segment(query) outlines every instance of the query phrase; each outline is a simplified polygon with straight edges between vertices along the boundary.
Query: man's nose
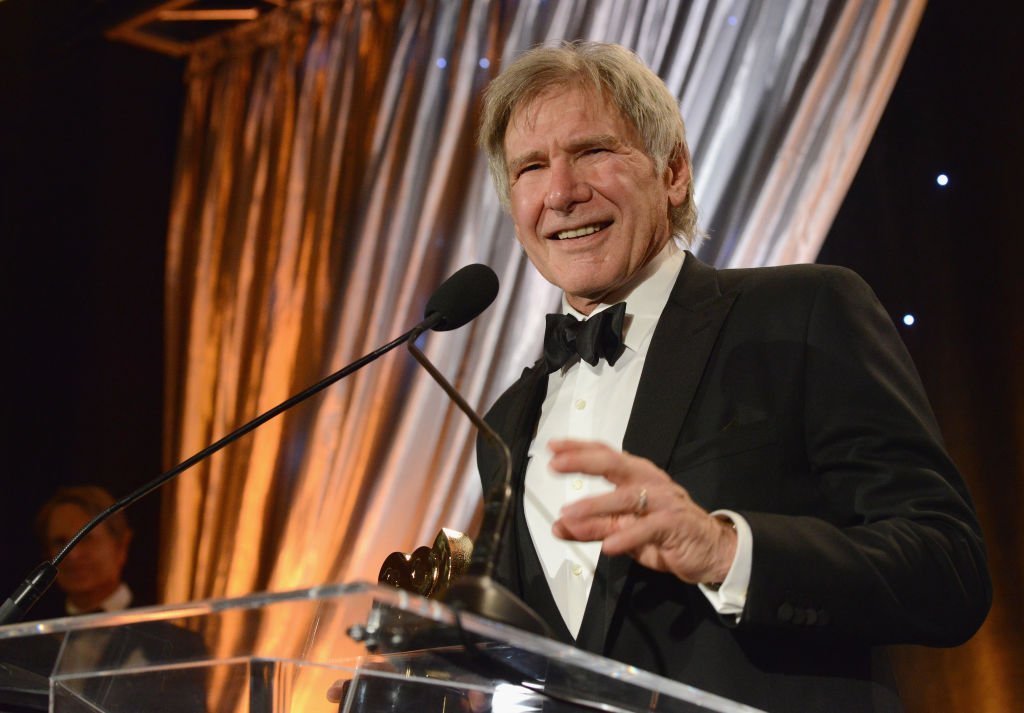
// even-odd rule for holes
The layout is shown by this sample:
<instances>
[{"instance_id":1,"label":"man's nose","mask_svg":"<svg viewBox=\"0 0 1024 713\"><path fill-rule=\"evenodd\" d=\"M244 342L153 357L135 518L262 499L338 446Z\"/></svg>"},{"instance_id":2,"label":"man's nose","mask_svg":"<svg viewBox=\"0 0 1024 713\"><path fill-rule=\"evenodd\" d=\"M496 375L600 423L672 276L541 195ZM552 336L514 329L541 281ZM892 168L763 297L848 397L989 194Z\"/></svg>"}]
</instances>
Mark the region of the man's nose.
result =
<instances>
[{"instance_id":1,"label":"man's nose","mask_svg":"<svg viewBox=\"0 0 1024 713\"><path fill-rule=\"evenodd\" d=\"M550 166L550 180L547 193L545 197L545 207L553 211L565 213L570 212L576 204L590 200L590 191L589 187L569 164L562 162L556 162Z\"/></svg>"}]
</instances>

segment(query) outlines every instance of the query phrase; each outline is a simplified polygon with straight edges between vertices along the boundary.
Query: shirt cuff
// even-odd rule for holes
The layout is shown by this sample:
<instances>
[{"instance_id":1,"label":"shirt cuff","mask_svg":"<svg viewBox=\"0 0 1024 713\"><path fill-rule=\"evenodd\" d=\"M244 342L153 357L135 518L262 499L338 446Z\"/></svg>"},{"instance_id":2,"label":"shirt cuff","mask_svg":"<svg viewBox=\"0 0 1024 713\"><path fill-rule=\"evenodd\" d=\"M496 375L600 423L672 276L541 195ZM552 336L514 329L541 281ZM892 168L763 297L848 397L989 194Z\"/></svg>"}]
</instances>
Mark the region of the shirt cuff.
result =
<instances>
[{"instance_id":1,"label":"shirt cuff","mask_svg":"<svg viewBox=\"0 0 1024 713\"><path fill-rule=\"evenodd\" d=\"M738 622L744 608L751 573L753 542L752 533L748 522L738 513L728 510L716 510L710 515L727 519L734 525L737 535L736 553L732 565L720 586L714 587L704 584L698 586L717 613L724 615L735 615Z\"/></svg>"}]
</instances>

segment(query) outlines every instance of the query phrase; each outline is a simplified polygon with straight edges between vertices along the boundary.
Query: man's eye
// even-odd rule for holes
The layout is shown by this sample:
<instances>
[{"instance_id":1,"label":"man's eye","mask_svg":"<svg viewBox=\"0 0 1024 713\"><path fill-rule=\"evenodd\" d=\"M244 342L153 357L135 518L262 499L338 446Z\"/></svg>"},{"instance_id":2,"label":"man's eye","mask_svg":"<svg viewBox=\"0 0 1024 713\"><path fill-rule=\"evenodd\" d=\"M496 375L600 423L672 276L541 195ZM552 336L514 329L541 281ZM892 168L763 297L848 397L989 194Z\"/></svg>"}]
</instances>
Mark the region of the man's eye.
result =
<instances>
[{"instance_id":1,"label":"man's eye","mask_svg":"<svg viewBox=\"0 0 1024 713\"><path fill-rule=\"evenodd\" d=\"M517 168L513 176L514 180L519 180L525 174L529 172L537 170L541 168L541 164L533 163L535 164L528 164Z\"/></svg>"}]
</instances>

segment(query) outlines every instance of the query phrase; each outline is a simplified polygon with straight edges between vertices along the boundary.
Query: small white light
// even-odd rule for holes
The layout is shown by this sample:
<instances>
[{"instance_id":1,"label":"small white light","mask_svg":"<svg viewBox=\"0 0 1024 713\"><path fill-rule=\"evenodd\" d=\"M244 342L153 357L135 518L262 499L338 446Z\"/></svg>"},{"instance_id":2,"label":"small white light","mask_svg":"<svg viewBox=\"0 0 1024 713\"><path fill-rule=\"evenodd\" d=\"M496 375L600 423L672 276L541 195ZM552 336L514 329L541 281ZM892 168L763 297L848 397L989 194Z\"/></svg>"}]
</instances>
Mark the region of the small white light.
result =
<instances>
[{"instance_id":1,"label":"small white light","mask_svg":"<svg viewBox=\"0 0 1024 713\"><path fill-rule=\"evenodd\" d=\"M902 321L907 326L911 326L916 322L914 315L908 313L904 315Z\"/></svg>"},{"instance_id":2,"label":"small white light","mask_svg":"<svg viewBox=\"0 0 1024 713\"><path fill-rule=\"evenodd\" d=\"M447 66L447 62L446 59L442 57L437 59L436 62L437 67L443 69Z\"/></svg>"},{"instance_id":3,"label":"small white light","mask_svg":"<svg viewBox=\"0 0 1024 713\"><path fill-rule=\"evenodd\" d=\"M737 16L731 15L727 18L728 25L732 26L736 26L738 22Z\"/></svg>"},{"instance_id":4,"label":"small white light","mask_svg":"<svg viewBox=\"0 0 1024 713\"><path fill-rule=\"evenodd\" d=\"M489 68L490 64L489 59L485 57L479 60L479 65L480 67L485 69Z\"/></svg>"},{"instance_id":5,"label":"small white light","mask_svg":"<svg viewBox=\"0 0 1024 713\"><path fill-rule=\"evenodd\" d=\"M947 175L941 172L936 178L936 183L940 186L944 187L949 183L949 179Z\"/></svg>"}]
</instances>

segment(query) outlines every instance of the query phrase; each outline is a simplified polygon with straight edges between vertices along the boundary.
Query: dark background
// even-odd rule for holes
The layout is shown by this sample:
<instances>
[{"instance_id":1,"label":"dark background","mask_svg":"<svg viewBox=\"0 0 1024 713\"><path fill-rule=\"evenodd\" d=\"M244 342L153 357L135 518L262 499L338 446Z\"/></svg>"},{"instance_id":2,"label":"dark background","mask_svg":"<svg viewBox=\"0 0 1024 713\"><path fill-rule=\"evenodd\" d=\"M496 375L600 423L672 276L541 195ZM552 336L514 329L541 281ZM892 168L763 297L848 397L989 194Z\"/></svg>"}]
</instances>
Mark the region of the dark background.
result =
<instances>
[{"instance_id":1,"label":"dark background","mask_svg":"<svg viewBox=\"0 0 1024 713\"><path fill-rule=\"evenodd\" d=\"M147 2L101 2L82 0L0 0L0 243L3 247L3 310L7 365L3 372L3 490L0 496L0 596L6 597L43 555L31 531L33 514L60 484L101 483L120 498L162 471L163 311L165 240L177 137L182 114L185 62L104 39L103 31ZM154 600L158 542L159 495L139 501L127 514L136 533L126 577L142 601Z\"/></svg>"},{"instance_id":2,"label":"dark background","mask_svg":"<svg viewBox=\"0 0 1024 713\"><path fill-rule=\"evenodd\" d=\"M41 558L30 531L32 513L59 483L97 482L122 496L162 470L163 273L169 197L182 104L184 62L103 39L102 31L131 12L138 2L0 0L0 211L7 366L3 371L3 476L0 596L5 596ZM990 544L1002 612L985 626L1021 626L1022 540L1016 524L1024 502L1024 293L1018 281L1022 263L1023 69L1019 27L993 8L962 12L960 2L931 3L880 125L818 261L850 266L867 278L895 319L912 312L918 323L900 329L920 370L953 455L974 492ZM157 554L158 496L149 496L128 513L137 534L129 579L144 600L153 599ZM951 177L945 189L934 182L940 171Z\"/></svg>"}]
</instances>

